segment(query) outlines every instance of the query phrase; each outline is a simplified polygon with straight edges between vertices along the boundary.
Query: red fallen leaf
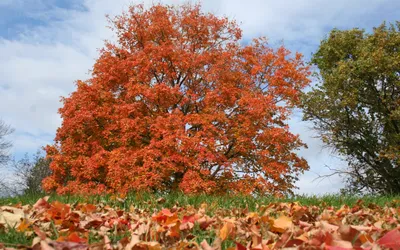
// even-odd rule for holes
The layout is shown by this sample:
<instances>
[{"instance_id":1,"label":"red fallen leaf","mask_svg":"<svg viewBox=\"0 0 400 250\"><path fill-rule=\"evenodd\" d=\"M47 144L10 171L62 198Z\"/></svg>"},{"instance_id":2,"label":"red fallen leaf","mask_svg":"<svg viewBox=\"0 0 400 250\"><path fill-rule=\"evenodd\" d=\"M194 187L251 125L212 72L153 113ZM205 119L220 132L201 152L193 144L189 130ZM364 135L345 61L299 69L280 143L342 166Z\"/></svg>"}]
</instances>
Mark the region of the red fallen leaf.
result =
<instances>
[{"instance_id":1,"label":"red fallen leaf","mask_svg":"<svg viewBox=\"0 0 400 250\"><path fill-rule=\"evenodd\" d=\"M47 237L47 235L43 232L36 226L33 226L33 229L37 236L40 236L38 237L42 240L45 240Z\"/></svg>"},{"instance_id":2,"label":"red fallen leaf","mask_svg":"<svg viewBox=\"0 0 400 250\"><path fill-rule=\"evenodd\" d=\"M328 248L332 250L346 250L353 249L353 247L352 243L348 241L335 239L333 235L327 232L325 240L326 248Z\"/></svg>"},{"instance_id":3,"label":"red fallen leaf","mask_svg":"<svg viewBox=\"0 0 400 250\"><path fill-rule=\"evenodd\" d=\"M327 233L322 232L324 231L318 230L320 231L317 231L313 234L308 243L309 244L312 246L321 246L325 241L327 237Z\"/></svg>"},{"instance_id":4,"label":"red fallen leaf","mask_svg":"<svg viewBox=\"0 0 400 250\"><path fill-rule=\"evenodd\" d=\"M87 241L87 239L86 238L82 238L75 232L72 233L68 236L68 240L72 242L79 243L86 243Z\"/></svg>"},{"instance_id":5,"label":"red fallen leaf","mask_svg":"<svg viewBox=\"0 0 400 250\"><path fill-rule=\"evenodd\" d=\"M241 244L237 242L236 243L236 250L246 250L247 248Z\"/></svg>"},{"instance_id":6,"label":"red fallen leaf","mask_svg":"<svg viewBox=\"0 0 400 250\"><path fill-rule=\"evenodd\" d=\"M336 246L326 246L325 249L328 250L350 250L354 248L347 248Z\"/></svg>"},{"instance_id":7,"label":"red fallen leaf","mask_svg":"<svg viewBox=\"0 0 400 250\"><path fill-rule=\"evenodd\" d=\"M304 241L300 239L292 239L288 241L284 246L285 247L295 247L300 245L304 243Z\"/></svg>"},{"instance_id":8,"label":"red fallen leaf","mask_svg":"<svg viewBox=\"0 0 400 250\"><path fill-rule=\"evenodd\" d=\"M206 228L214 222L214 220L209 218L203 217L199 219L198 218L197 223L199 223L199 227L203 230L208 229Z\"/></svg>"},{"instance_id":9,"label":"red fallen leaf","mask_svg":"<svg viewBox=\"0 0 400 250\"><path fill-rule=\"evenodd\" d=\"M193 214L194 215L187 216L183 216L182 223L186 223L189 222L194 223L195 221L195 215Z\"/></svg>"},{"instance_id":10,"label":"red fallen leaf","mask_svg":"<svg viewBox=\"0 0 400 250\"><path fill-rule=\"evenodd\" d=\"M70 206L66 204L61 203L61 202L56 201L52 203L50 208L46 211L46 217L51 220L55 220L54 221L56 225L61 225L69 213L70 211Z\"/></svg>"},{"instance_id":11,"label":"red fallen leaf","mask_svg":"<svg viewBox=\"0 0 400 250\"><path fill-rule=\"evenodd\" d=\"M161 212L162 214L169 217L174 215L174 213L173 213L168 209L162 209Z\"/></svg>"},{"instance_id":12,"label":"red fallen leaf","mask_svg":"<svg viewBox=\"0 0 400 250\"><path fill-rule=\"evenodd\" d=\"M59 242L63 242L65 241L77 243L86 243L88 239L82 238L75 232L70 233L67 237L61 236L55 241Z\"/></svg>"},{"instance_id":13,"label":"red fallen leaf","mask_svg":"<svg viewBox=\"0 0 400 250\"><path fill-rule=\"evenodd\" d=\"M167 233L167 236L172 237L179 238L180 236L180 223L176 223L175 225L170 228L169 229Z\"/></svg>"},{"instance_id":14,"label":"red fallen leaf","mask_svg":"<svg viewBox=\"0 0 400 250\"><path fill-rule=\"evenodd\" d=\"M118 243L122 245L124 247L128 244L130 243L130 239L127 235L126 237L123 237Z\"/></svg>"},{"instance_id":15,"label":"red fallen leaf","mask_svg":"<svg viewBox=\"0 0 400 250\"><path fill-rule=\"evenodd\" d=\"M169 209L163 209L157 214L152 216L153 221L155 221L159 223L162 223L166 221L168 217L171 217L175 215L176 214L172 213Z\"/></svg>"},{"instance_id":16,"label":"red fallen leaf","mask_svg":"<svg viewBox=\"0 0 400 250\"><path fill-rule=\"evenodd\" d=\"M97 229L102 225L105 223L102 220L98 219L94 219L90 221L88 221L85 225L84 223L84 228L87 229L88 229L92 228Z\"/></svg>"},{"instance_id":17,"label":"red fallen leaf","mask_svg":"<svg viewBox=\"0 0 400 250\"><path fill-rule=\"evenodd\" d=\"M378 245L383 247L395 249L400 249L400 232L399 230L400 228L396 228L396 229L391 230L378 240L376 242Z\"/></svg>"},{"instance_id":18,"label":"red fallen leaf","mask_svg":"<svg viewBox=\"0 0 400 250\"><path fill-rule=\"evenodd\" d=\"M50 204L47 202L49 198L49 196L45 196L47 197L41 198L33 205L34 210L35 209L46 209L50 208Z\"/></svg>"},{"instance_id":19,"label":"red fallen leaf","mask_svg":"<svg viewBox=\"0 0 400 250\"><path fill-rule=\"evenodd\" d=\"M289 239L291 237L290 232L287 232L283 233L277 242L276 241L275 248L280 248L284 247L286 243Z\"/></svg>"},{"instance_id":20,"label":"red fallen leaf","mask_svg":"<svg viewBox=\"0 0 400 250\"><path fill-rule=\"evenodd\" d=\"M69 215L69 220L76 223L79 223L80 219L80 215L75 212L71 212Z\"/></svg>"},{"instance_id":21,"label":"red fallen leaf","mask_svg":"<svg viewBox=\"0 0 400 250\"><path fill-rule=\"evenodd\" d=\"M341 225L338 230L339 234L340 232L341 239L355 243L355 241L359 241L358 238L358 237L360 233L359 231L349 225Z\"/></svg>"},{"instance_id":22,"label":"red fallen leaf","mask_svg":"<svg viewBox=\"0 0 400 250\"><path fill-rule=\"evenodd\" d=\"M183 216L181 225L180 226L180 230L191 230L194 226L195 220L196 222L196 218L195 214L194 214L187 216Z\"/></svg>"}]
</instances>

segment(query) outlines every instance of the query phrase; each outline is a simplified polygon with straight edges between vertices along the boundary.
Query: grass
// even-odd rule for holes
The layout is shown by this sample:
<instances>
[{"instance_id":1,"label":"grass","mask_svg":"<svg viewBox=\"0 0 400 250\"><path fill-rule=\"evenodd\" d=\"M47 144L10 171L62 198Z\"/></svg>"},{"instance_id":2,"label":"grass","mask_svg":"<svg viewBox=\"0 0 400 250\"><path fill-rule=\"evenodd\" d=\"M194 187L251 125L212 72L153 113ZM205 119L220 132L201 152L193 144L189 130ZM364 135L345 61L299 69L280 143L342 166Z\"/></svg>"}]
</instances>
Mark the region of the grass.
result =
<instances>
[{"instance_id":1,"label":"grass","mask_svg":"<svg viewBox=\"0 0 400 250\"><path fill-rule=\"evenodd\" d=\"M31 244L33 239L33 235L31 236L26 236L25 233L17 231L15 228L9 228L7 233L3 233L1 228L0 231L0 243L5 243L9 245L11 244L16 245L29 245Z\"/></svg>"},{"instance_id":2,"label":"grass","mask_svg":"<svg viewBox=\"0 0 400 250\"><path fill-rule=\"evenodd\" d=\"M332 194L320 196L316 196L298 195L290 197L280 198L276 198L272 196L259 197L243 196L220 196L198 195L189 196L181 193L162 194L144 193L130 193L124 199L116 198L110 195L99 195L85 196L67 195L59 196L51 193L49 201L58 201L71 204L78 203L86 203L97 204L101 203L118 207L122 209L128 209L132 205L140 209L159 210L162 208L170 208L176 205L183 206L188 206L199 207L204 203L208 204L208 209L211 213L217 209L230 209L237 208L242 209L246 208L250 211L255 211L258 206L265 205L275 202L298 202L302 205L310 206L314 205L319 206L332 206L337 208L343 205L353 206L361 199L364 205L375 204L379 206L383 206L387 204L397 207L400 203L400 196L351 196ZM12 197L0 198L0 205L24 204L33 204L40 198L46 196L43 194L31 194ZM162 198L163 202L160 201Z\"/></svg>"}]
</instances>

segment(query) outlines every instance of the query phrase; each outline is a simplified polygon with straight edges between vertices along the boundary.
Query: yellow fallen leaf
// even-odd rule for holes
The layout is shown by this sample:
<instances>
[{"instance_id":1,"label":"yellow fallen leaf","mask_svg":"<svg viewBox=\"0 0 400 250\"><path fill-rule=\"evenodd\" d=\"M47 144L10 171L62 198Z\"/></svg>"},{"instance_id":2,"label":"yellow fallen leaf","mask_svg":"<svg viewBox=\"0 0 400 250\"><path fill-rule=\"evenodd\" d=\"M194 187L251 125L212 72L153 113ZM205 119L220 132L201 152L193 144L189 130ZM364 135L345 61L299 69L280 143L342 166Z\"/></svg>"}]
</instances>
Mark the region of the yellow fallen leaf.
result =
<instances>
[{"instance_id":1,"label":"yellow fallen leaf","mask_svg":"<svg viewBox=\"0 0 400 250\"><path fill-rule=\"evenodd\" d=\"M273 222L269 224L271 224L271 230L272 232L276 232L283 233L284 232L291 227L292 227L293 223L292 224L292 219L286 216L283 216L283 215L278 218L274 220L270 221Z\"/></svg>"},{"instance_id":2,"label":"yellow fallen leaf","mask_svg":"<svg viewBox=\"0 0 400 250\"><path fill-rule=\"evenodd\" d=\"M143 243L139 243L140 247L144 247L145 249L152 250L160 250L162 249L160 245L160 243L156 242L141 242Z\"/></svg>"},{"instance_id":3,"label":"yellow fallen leaf","mask_svg":"<svg viewBox=\"0 0 400 250\"><path fill-rule=\"evenodd\" d=\"M360 240L363 244L367 242L372 243L373 243L373 239L370 235L363 233L361 234L360 234L359 238Z\"/></svg>"},{"instance_id":4,"label":"yellow fallen leaf","mask_svg":"<svg viewBox=\"0 0 400 250\"><path fill-rule=\"evenodd\" d=\"M17 228L17 231L22 232L24 232L30 230L29 228L31 224L27 219L23 219Z\"/></svg>"},{"instance_id":5,"label":"yellow fallen leaf","mask_svg":"<svg viewBox=\"0 0 400 250\"><path fill-rule=\"evenodd\" d=\"M232 230L234 226L233 224L229 222L225 222L219 233L219 238L220 236L221 240L224 240L228 237Z\"/></svg>"}]
</instances>

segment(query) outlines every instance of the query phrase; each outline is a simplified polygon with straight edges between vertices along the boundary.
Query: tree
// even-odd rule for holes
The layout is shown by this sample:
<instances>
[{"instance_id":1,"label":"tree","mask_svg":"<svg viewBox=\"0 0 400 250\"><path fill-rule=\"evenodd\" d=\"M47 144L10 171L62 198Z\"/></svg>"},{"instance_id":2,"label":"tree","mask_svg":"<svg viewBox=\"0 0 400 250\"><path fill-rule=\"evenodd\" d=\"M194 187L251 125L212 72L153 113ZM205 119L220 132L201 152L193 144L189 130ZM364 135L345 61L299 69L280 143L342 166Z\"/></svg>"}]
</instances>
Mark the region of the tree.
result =
<instances>
[{"instance_id":1,"label":"tree","mask_svg":"<svg viewBox=\"0 0 400 250\"><path fill-rule=\"evenodd\" d=\"M267 46L266 40L261 38L246 46L240 45L241 31L233 21L201 12L200 6L185 5L178 7L155 5L147 10L141 5L130 6L129 11L109 20L118 38L116 43L106 42L93 68L92 77L85 81L77 81L77 90L63 100L63 106L59 111L63 119L62 126L57 130L55 144L47 146L47 153L52 162L50 166L53 174L44 181L44 188L62 193L76 193L127 192L131 190L182 190L187 193L206 192L266 192L281 194L292 189L298 174L308 168L306 161L296 155L295 150L304 145L297 136L290 133L286 121L292 108L299 103L301 90L309 84L309 71L300 54L290 57L290 52L282 46L275 50Z\"/></svg>"},{"instance_id":2,"label":"tree","mask_svg":"<svg viewBox=\"0 0 400 250\"><path fill-rule=\"evenodd\" d=\"M27 170L27 174L23 176L24 178L24 183L25 183L23 192L26 193L43 193L42 185L41 185L43 180L47 177L51 175L50 164L51 160L43 156L39 150L34 157L32 162L28 162L30 163L28 166Z\"/></svg>"},{"instance_id":3,"label":"tree","mask_svg":"<svg viewBox=\"0 0 400 250\"><path fill-rule=\"evenodd\" d=\"M12 144L10 141L6 140L6 136L10 135L14 130L8 125L3 122L5 121L0 120L0 165L3 165L7 163L9 159L9 153L8 151Z\"/></svg>"},{"instance_id":4,"label":"tree","mask_svg":"<svg viewBox=\"0 0 400 250\"><path fill-rule=\"evenodd\" d=\"M385 23L374 29L372 33L367 33L363 30L357 29L340 31L336 29L332 31L327 39L323 40L312 61L319 69L320 83L304 96L304 119L313 121L315 129L320 133L324 142L336 150L348 160L348 170L342 172L349 174L347 179L348 187L357 192L400 193L400 31L400 22L387 26Z\"/></svg>"},{"instance_id":5,"label":"tree","mask_svg":"<svg viewBox=\"0 0 400 250\"><path fill-rule=\"evenodd\" d=\"M9 165L9 168L12 173L12 178L8 178L0 181L0 189L3 195L11 196L15 195L26 194L39 194L43 193L43 189L41 187L41 182L52 173L49 167L50 163L50 159L46 159L42 154L42 153L39 149L36 154L32 158L26 153L24 157L17 161L14 158Z\"/></svg>"}]
</instances>

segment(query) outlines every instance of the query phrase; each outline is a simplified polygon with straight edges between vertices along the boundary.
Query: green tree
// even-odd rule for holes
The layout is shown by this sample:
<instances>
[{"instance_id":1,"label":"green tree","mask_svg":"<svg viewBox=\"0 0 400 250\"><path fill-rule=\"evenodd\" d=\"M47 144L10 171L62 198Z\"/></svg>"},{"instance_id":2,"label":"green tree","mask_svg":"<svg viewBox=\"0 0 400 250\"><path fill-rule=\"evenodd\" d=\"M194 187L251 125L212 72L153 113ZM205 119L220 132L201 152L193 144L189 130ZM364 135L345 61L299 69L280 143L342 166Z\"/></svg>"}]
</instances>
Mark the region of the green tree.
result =
<instances>
[{"instance_id":1,"label":"green tree","mask_svg":"<svg viewBox=\"0 0 400 250\"><path fill-rule=\"evenodd\" d=\"M12 144L10 141L6 140L6 136L10 135L14 130L8 125L1 120L0 121L0 165L6 164L7 163L9 159L9 155L8 151Z\"/></svg>"},{"instance_id":2,"label":"green tree","mask_svg":"<svg viewBox=\"0 0 400 250\"><path fill-rule=\"evenodd\" d=\"M311 91L304 95L303 103L304 113L304 120L313 121L314 127L320 134L324 142L346 158L348 162L348 169L343 171L348 174L347 186L351 191L381 193L400 193L400 21L393 24L388 25L384 23L369 33L359 29L341 30L334 29L326 39L322 41L318 51L313 55L312 63L319 67L318 84Z\"/></svg>"},{"instance_id":3,"label":"green tree","mask_svg":"<svg viewBox=\"0 0 400 250\"><path fill-rule=\"evenodd\" d=\"M41 155L40 151L39 150L35 156L34 155L33 161L31 161L27 170L27 174L25 180L25 186L24 193L42 193L43 191L41 186L43 179L51 175L51 171L49 167L51 160Z\"/></svg>"},{"instance_id":4,"label":"green tree","mask_svg":"<svg viewBox=\"0 0 400 250\"><path fill-rule=\"evenodd\" d=\"M5 178L0 181L0 191L1 195L6 196L11 196L23 194L39 194L44 192L41 186L42 180L52 174L49 167L51 160L43 156L42 151L38 150L36 154L31 157L26 153L24 157L17 161L14 158L11 162L8 167L13 174L11 178Z\"/></svg>"}]
</instances>

